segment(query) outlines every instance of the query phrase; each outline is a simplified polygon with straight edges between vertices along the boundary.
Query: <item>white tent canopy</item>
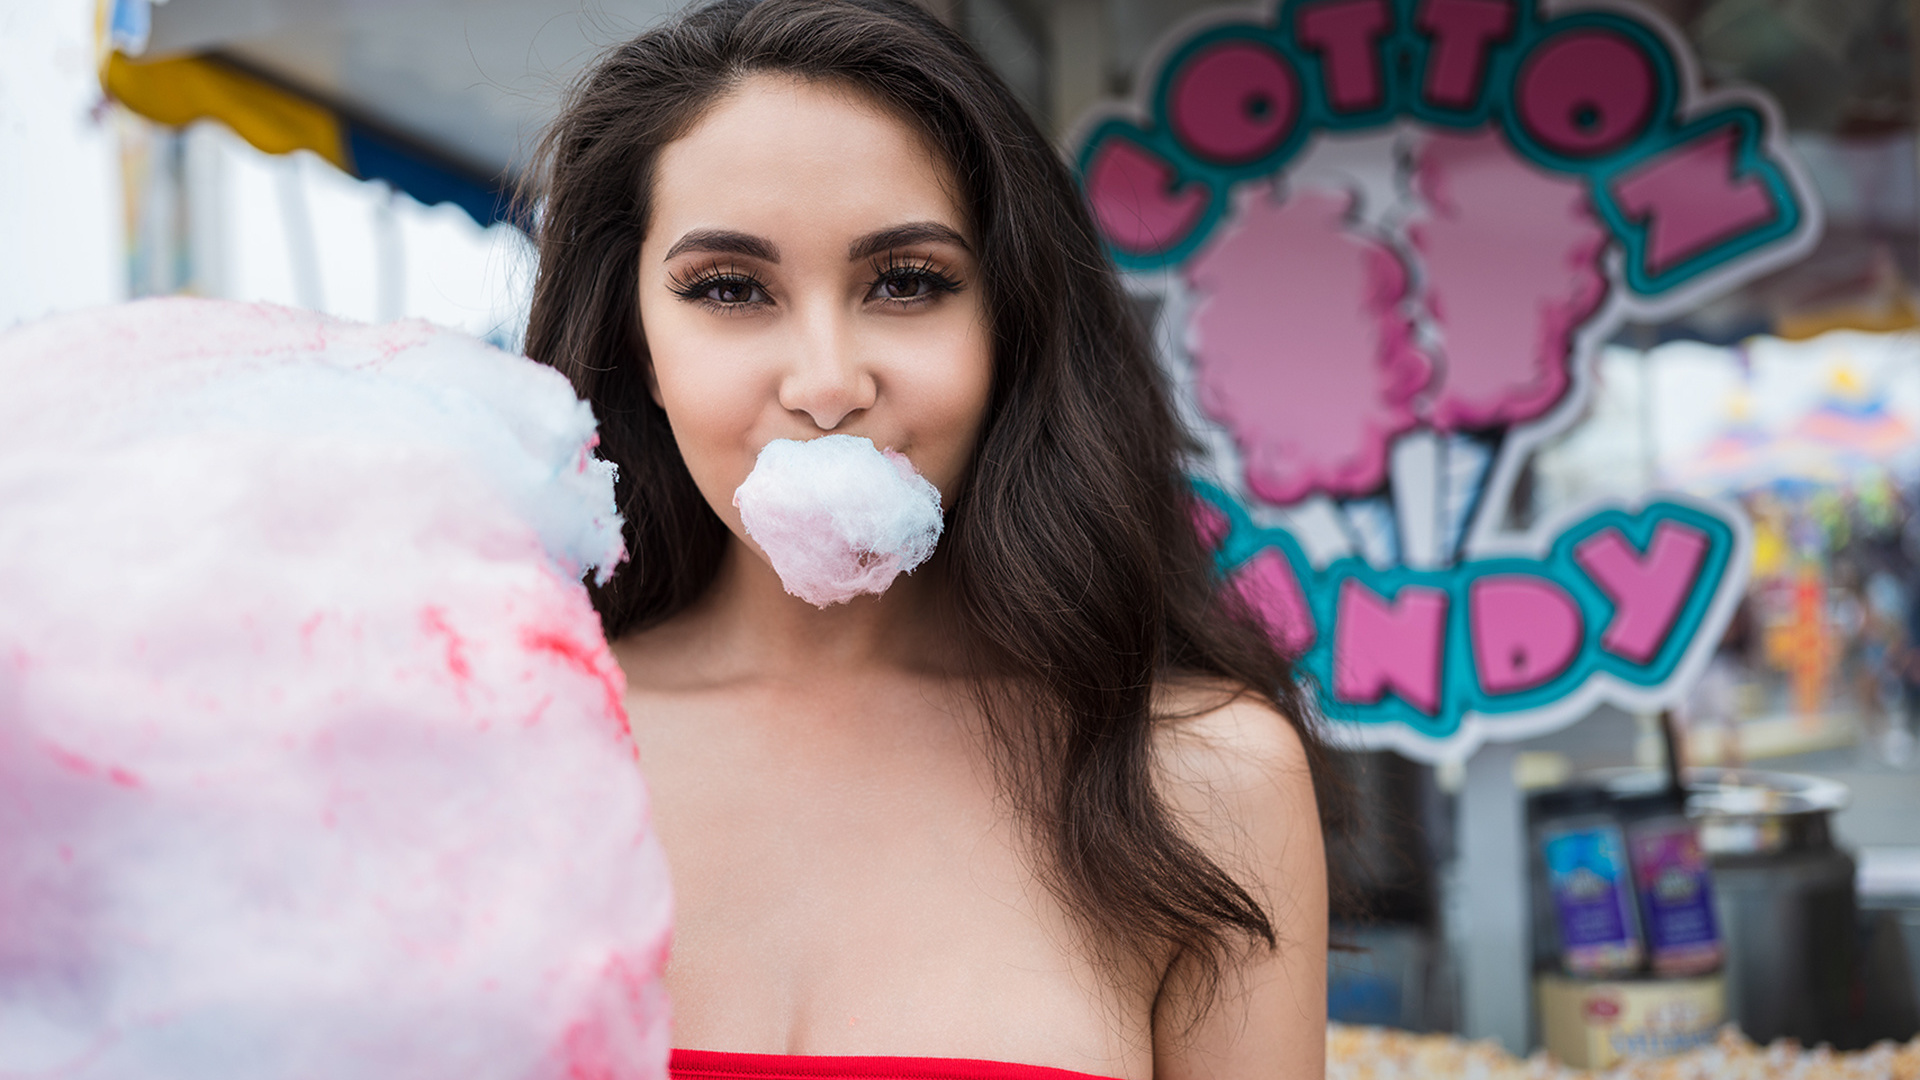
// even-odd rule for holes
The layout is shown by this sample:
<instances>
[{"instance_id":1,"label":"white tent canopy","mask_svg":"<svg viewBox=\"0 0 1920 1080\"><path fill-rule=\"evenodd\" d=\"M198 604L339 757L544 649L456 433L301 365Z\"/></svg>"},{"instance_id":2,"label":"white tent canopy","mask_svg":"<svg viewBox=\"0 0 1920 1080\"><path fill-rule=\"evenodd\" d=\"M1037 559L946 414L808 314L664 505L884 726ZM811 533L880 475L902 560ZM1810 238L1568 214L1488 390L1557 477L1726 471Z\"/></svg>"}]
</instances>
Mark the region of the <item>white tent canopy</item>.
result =
<instances>
[{"instance_id":1,"label":"white tent canopy","mask_svg":"<svg viewBox=\"0 0 1920 1080\"><path fill-rule=\"evenodd\" d=\"M356 122L382 131L474 176L502 178L517 174L569 82L601 51L645 29L680 5L676 0L162 0L117 0L113 21L117 45L143 62L200 55L224 61Z\"/></svg>"}]
</instances>

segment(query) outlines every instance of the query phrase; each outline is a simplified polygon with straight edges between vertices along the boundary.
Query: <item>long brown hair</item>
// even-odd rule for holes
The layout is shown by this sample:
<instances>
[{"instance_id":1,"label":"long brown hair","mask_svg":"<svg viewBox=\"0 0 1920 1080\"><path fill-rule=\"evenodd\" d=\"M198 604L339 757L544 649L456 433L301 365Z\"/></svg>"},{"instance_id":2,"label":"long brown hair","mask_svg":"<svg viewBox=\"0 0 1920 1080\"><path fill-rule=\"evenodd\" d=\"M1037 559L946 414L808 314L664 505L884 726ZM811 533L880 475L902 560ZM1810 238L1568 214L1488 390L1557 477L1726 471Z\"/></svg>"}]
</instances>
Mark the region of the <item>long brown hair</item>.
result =
<instances>
[{"instance_id":1,"label":"long brown hair","mask_svg":"<svg viewBox=\"0 0 1920 1080\"><path fill-rule=\"evenodd\" d=\"M1009 792L1028 815L1050 885L1105 940L1143 957L1164 951L1195 964L1209 995L1227 957L1250 944L1278 944L1264 906L1177 828L1152 779L1153 689L1171 676L1195 677L1255 695L1294 720L1323 793L1325 751L1288 663L1217 575L1196 530L1182 463L1192 443L1178 425L1146 335L1124 295L1070 174L1020 104L963 39L907 0L719 0L614 49L581 79L544 143L533 183L539 261L526 352L566 373L600 416L602 456L615 463L630 559L594 597L610 638L680 612L711 583L728 533L697 490L644 380L648 352L638 313L637 276L656 154L745 76L763 71L852 85L917 125L950 165L973 229L993 335L995 377L980 442L950 512L943 550L957 628L980 686Z\"/></svg>"}]
</instances>

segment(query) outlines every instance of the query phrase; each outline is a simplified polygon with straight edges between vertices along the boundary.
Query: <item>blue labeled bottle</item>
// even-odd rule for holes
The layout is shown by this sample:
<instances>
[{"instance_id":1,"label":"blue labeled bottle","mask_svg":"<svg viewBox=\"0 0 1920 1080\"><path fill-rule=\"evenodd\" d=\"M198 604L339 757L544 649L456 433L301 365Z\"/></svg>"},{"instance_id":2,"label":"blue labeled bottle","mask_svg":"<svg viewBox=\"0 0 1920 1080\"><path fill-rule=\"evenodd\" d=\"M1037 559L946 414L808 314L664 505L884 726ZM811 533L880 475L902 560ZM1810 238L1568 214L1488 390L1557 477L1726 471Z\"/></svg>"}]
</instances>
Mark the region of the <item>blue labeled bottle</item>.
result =
<instances>
[{"instance_id":1,"label":"blue labeled bottle","mask_svg":"<svg viewBox=\"0 0 1920 1080\"><path fill-rule=\"evenodd\" d=\"M1560 964L1567 974L1588 977L1607 977L1631 974L1641 967L1645 958L1625 834L1606 793L1592 788L1556 792L1540 800L1536 835L1543 858L1556 926Z\"/></svg>"}]
</instances>

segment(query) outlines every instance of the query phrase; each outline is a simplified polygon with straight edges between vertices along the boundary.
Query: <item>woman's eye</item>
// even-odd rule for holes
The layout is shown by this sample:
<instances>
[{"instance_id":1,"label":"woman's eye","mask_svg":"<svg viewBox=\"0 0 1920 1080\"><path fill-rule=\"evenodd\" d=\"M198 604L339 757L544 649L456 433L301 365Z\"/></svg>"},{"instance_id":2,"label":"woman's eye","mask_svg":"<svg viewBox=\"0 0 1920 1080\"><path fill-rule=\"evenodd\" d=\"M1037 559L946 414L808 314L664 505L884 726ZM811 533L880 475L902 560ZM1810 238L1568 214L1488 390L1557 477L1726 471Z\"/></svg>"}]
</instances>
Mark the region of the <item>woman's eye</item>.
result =
<instances>
[{"instance_id":1,"label":"woman's eye","mask_svg":"<svg viewBox=\"0 0 1920 1080\"><path fill-rule=\"evenodd\" d=\"M887 275L876 283L875 295L880 298L896 300L905 300L916 299L927 295L934 291L934 284L925 274L900 273Z\"/></svg>"},{"instance_id":2,"label":"woman's eye","mask_svg":"<svg viewBox=\"0 0 1920 1080\"><path fill-rule=\"evenodd\" d=\"M766 298L758 286L750 281L739 279L723 279L709 284L703 294L705 299L724 305L734 305L758 302Z\"/></svg>"}]
</instances>

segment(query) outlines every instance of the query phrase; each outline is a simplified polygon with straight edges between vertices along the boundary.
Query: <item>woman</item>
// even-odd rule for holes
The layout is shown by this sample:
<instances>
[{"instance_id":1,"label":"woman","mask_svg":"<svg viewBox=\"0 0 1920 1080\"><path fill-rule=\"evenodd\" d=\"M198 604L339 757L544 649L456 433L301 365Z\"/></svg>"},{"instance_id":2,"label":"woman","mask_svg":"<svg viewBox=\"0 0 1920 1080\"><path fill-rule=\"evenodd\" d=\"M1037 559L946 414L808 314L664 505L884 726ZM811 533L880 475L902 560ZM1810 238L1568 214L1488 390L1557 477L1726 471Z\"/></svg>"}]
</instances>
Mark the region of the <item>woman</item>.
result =
<instances>
[{"instance_id":1,"label":"woman","mask_svg":"<svg viewBox=\"0 0 1920 1080\"><path fill-rule=\"evenodd\" d=\"M903 0L722 0L614 50L582 81L546 142L529 354L566 372L600 417L603 456L617 464L630 559L595 599L629 681L628 703L675 877L679 927L667 983L675 1004L677 1076L1045 1076L1050 1069L1128 1079L1318 1075L1323 1057L1326 884L1314 786L1324 757L1284 660L1211 572L1180 467L1184 443L1150 353L1066 170L1015 100L957 35ZM858 435L903 454L941 492L947 530L932 561L882 594L819 610L791 597L743 528L731 497L768 441Z\"/></svg>"}]
</instances>

